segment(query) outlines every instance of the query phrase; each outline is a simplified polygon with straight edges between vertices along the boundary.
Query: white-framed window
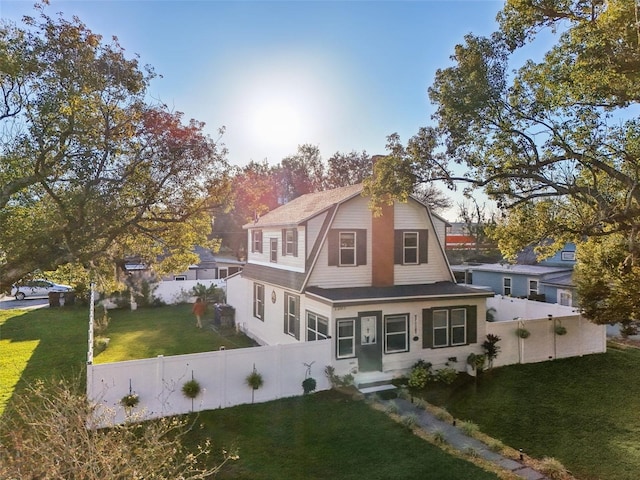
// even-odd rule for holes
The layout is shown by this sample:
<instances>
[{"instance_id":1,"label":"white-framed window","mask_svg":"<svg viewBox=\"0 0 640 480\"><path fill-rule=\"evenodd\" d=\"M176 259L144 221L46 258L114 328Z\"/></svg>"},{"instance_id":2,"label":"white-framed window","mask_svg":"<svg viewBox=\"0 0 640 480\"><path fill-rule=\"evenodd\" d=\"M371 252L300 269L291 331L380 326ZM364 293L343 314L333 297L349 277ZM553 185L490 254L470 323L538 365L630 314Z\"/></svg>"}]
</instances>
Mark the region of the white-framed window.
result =
<instances>
[{"instance_id":1,"label":"white-framed window","mask_svg":"<svg viewBox=\"0 0 640 480\"><path fill-rule=\"evenodd\" d=\"M257 229L251 231L251 246L252 252L255 252L262 253L262 231Z\"/></svg>"},{"instance_id":2,"label":"white-framed window","mask_svg":"<svg viewBox=\"0 0 640 480\"><path fill-rule=\"evenodd\" d=\"M449 345L449 310L435 310L433 313L433 347L445 347Z\"/></svg>"},{"instance_id":3,"label":"white-framed window","mask_svg":"<svg viewBox=\"0 0 640 480\"><path fill-rule=\"evenodd\" d=\"M351 358L355 356L355 319L338 319L336 326L337 337L336 344L336 355L338 359L347 358Z\"/></svg>"},{"instance_id":4,"label":"white-framed window","mask_svg":"<svg viewBox=\"0 0 640 480\"><path fill-rule=\"evenodd\" d=\"M297 327L299 324L299 297L294 295L285 294L285 332L288 334L298 338Z\"/></svg>"},{"instance_id":5,"label":"white-framed window","mask_svg":"<svg viewBox=\"0 0 640 480\"><path fill-rule=\"evenodd\" d=\"M466 316L467 312L466 308L457 308L451 310L451 345L453 346L466 344L466 337L467 323Z\"/></svg>"},{"instance_id":6,"label":"white-framed window","mask_svg":"<svg viewBox=\"0 0 640 480\"><path fill-rule=\"evenodd\" d=\"M174 278L175 281L186 281L186 276L184 275L175 275Z\"/></svg>"},{"instance_id":7,"label":"white-framed window","mask_svg":"<svg viewBox=\"0 0 640 480\"><path fill-rule=\"evenodd\" d=\"M307 341L323 340L328 338L328 320L326 317L316 314L312 312L307 312Z\"/></svg>"},{"instance_id":8,"label":"white-framed window","mask_svg":"<svg viewBox=\"0 0 640 480\"><path fill-rule=\"evenodd\" d=\"M564 261L575 261L575 251L562 251L561 254L561 260Z\"/></svg>"},{"instance_id":9,"label":"white-framed window","mask_svg":"<svg viewBox=\"0 0 640 480\"><path fill-rule=\"evenodd\" d=\"M510 296L512 293L512 279L509 277L504 277L503 280L503 295L506 296Z\"/></svg>"},{"instance_id":10,"label":"white-framed window","mask_svg":"<svg viewBox=\"0 0 640 480\"><path fill-rule=\"evenodd\" d=\"M567 290L558 290L558 302L560 305L567 306L572 306L572 295L571 291Z\"/></svg>"},{"instance_id":11,"label":"white-framed window","mask_svg":"<svg viewBox=\"0 0 640 480\"><path fill-rule=\"evenodd\" d=\"M384 320L385 348L385 353L396 353L408 351L408 315L404 314L402 315L394 315L386 316Z\"/></svg>"},{"instance_id":12,"label":"white-framed window","mask_svg":"<svg viewBox=\"0 0 640 480\"><path fill-rule=\"evenodd\" d=\"M228 272L228 268L219 268L218 271L218 279L222 279L226 278L229 274Z\"/></svg>"},{"instance_id":13,"label":"white-framed window","mask_svg":"<svg viewBox=\"0 0 640 480\"><path fill-rule=\"evenodd\" d=\"M403 232L403 264L409 264L414 265L419 263L419 257L418 253L419 243L419 236L418 232Z\"/></svg>"},{"instance_id":14,"label":"white-framed window","mask_svg":"<svg viewBox=\"0 0 640 480\"><path fill-rule=\"evenodd\" d=\"M261 320L264 320L264 285L258 283L254 283L253 294L253 316Z\"/></svg>"},{"instance_id":15,"label":"white-framed window","mask_svg":"<svg viewBox=\"0 0 640 480\"><path fill-rule=\"evenodd\" d=\"M270 261L273 262L277 262L278 242L277 238L270 238Z\"/></svg>"},{"instance_id":16,"label":"white-framed window","mask_svg":"<svg viewBox=\"0 0 640 480\"><path fill-rule=\"evenodd\" d=\"M529 296L538 295L539 288L539 284L538 280L529 279L528 282L528 289L529 293L528 294Z\"/></svg>"},{"instance_id":17,"label":"white-framed window","mask_svg":"<svg viewBox=\"0 0 640 480\"><path fill-rule=\"evenodd\" d=\"M339 266L356 266L356 232L339 232Z\"/></svg>"},{"instance_id":18,"label":"white-framed window","mask_svg":"<svg viewBox=\"0 0 640 480\"><path fill-rule=\"evenodd\" d=\"M284 250L286 255L296 255L296 244L295 246L296 238L295 232L297 232L293 229L285 229L285 236L284 240L285 244Z\"/></svg>"}]
</instances>

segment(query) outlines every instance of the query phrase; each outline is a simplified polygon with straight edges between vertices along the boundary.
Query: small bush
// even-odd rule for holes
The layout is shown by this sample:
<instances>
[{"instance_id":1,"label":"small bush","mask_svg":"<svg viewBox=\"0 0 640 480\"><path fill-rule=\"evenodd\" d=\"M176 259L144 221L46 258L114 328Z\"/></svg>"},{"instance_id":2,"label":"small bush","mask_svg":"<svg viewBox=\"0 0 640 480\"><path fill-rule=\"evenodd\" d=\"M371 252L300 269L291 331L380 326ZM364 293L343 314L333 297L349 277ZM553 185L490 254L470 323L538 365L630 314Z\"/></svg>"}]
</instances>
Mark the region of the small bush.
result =
<instances>
[{"instance_id":1,"label":"small bush","mask_svg":"<svg viewBox=\"0 0 640 480\"><path fill-rule=\"evenodd\" d=\"M443 409L438 409L440 410L436 411L435 416L438 420L445 422L450 423L453 421L453 417L450 413Z\"/></svg>"},{"instance_id":2,"label":"small bush","mask_svg":"<svg viewBox=\"0 0 640 480\"><path fill-rule=\"evenodd\" d=\"M450 385L456 380L458 372L453 368L448 367L441 369L436 372L436 377L438 381L447 385Z\"/></svg>"},{"instance_id":3,"label":"small bush","mask_svg":"<svg viewBox=\"0 0 640 480\"><path fill-rule=\"evenodd\" d=\"M413 365L408 381L408 386L413 389L418 390L425 388L427 384L433 377L432 370L432 364L423 360L420 360Z\"/></svg>"},{"instance_id":4,"label":"small bush","mask_svg":"<svg viewBox=\"0 0 640 480\"><path fill-rule=\"evenodd\" d=\"M311 377L308 377L302 382L303 392L305 395L310 393L316 390L316 388L317 384L315 379Z\"/></svg>"},{"instance_id":5,"label":"small bush","mask_svg":"<svg viewBox=\"0 0 640 480\"><path fill-rule=\"evenodd\" d=\"M100 336L94 338L94 349L96 354L105 351L108 346L110 342L110 338L106 337L100 337Z\"/></svg>"},{"instance_id":6,"label":"small bush","mask_svg":"<svg viewBox=\"0 0 640 480\"><path fill-rule=\"evenodd\" d=\"M390 414L398 414L400 410L400 409L396 402L392 400L391 400L386 403L384 410L385 413Z\"/></svg>"},{"instance_id":7,"label":"small bush","mask_svg":"<svg viewBox=\"0 0 640 480\"><path fill-rule=\"evenodd\" d=\"M498 453L502 452L503 451L505 447L504 443L499 440L495 439L491 439L487 444L488 448L492 451Z\"/></svg>"},{"instance_id":8,"label":"small bush","mask_svg":"<svg viewBox=\"0 0 640 480\"><path fill-rule=\"evenodd\" d=\"M544 457L541 462L539 468L542 473L547 476L553 480L561 480L565 478L568 474L566 468L559 461L554 458L550 457Z\"/></svg>"},{"instance_id":9,"label":"small bush","mask_svg":"<svg viewBox=\"0 0 640 480\"><path fill-rule=\"evenodd\" d=\"M469 421L464 421L460 423L459 427L460 429L465 435L472 436L478 433L479 429L478 425L473 422Z\"/></svg>"},{"instance_id":10,"label":"small bush","mask_svg":"<svg viewBox=\"0 0 640 480\"><path fill-rule=\"evenodd\" d=\"M463 451L464 454L469 457L473 458L477 458L479 457L479 453L477 449L471 446L466 446Z\"/></svg>"},{"instance_id":11,"label":"small bush","mask_svg":"<svg viewBox=\"0 0 640 480\"><path fill-rule=\"evenodd\" d=\"M440 430L437 430L433 432L433 439L436 444L441 445L446 444L447 442L445 434Z\"/></svg>"},{"instance_id":12,"label":"small bush","mask_svg":"<svg viewBox=\"0 0 640 480\"><path fill-rule=\"evenodd\" d=\"M410 413L402 416L401 421L404 426L411 430L417 425L418 418L416 414Z\"/></svg>"}]
</instances>

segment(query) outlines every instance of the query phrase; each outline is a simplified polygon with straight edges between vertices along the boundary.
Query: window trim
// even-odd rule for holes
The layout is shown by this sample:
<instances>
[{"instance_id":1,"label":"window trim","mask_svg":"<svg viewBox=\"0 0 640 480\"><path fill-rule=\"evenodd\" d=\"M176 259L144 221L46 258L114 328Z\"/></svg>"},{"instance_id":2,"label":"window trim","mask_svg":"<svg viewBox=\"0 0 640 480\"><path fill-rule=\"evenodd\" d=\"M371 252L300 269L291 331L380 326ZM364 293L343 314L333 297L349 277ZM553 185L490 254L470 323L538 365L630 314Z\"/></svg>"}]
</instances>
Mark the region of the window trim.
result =
<instances>
[{"instance_id":1,"label":"window trim","mask_svg":"<svg viewBox=\"0 0 640 480\"><path fill-rule=\"evenodd\" d=\"M355 358L356 356L355 346L356 336L356 318L344 318L342 319L336 319L336 358L339 359ZM340 355L340 344L341 340L347 340L350 338L351 340L351 353L347 355ZM340 337L340 328L341 324L346 324L350 323L352 327L352 336L348 337Z\"/></svg>"},{"instance_id":2,"label":"window trim","mask_svg":"<svg viewBox=\"0 0 640 480\"><path fill-rule=\"evenodd\" d=\"M461 346L467 344L467 308L454 307L456 308L451 308L449 316L449 327L450 333L449 346ZM458 325L454 325L454 321L453 314L456 311L462 311L464 315L463 322L462 326ZM463 336L463 341L461 342L454 343L454 339L455 337L454 333L454 329L459 329L462 328L464 333Z\"/></svg>"},{"instance_id":3,"label":"window trim","mask_svg":"<svg viewBox=\"0 0 640 480\"><path fill-rule=\"evenodd\" d=\"M338 266L342 267L349 266L357 266L357 232L353 231L339 231L338 234L338 249L339 247L338 256ZM342 235L353 235L353 247L342 247ZM343 257L342 255L343 251L348 251L352 252L353 258L353 263L343 263Z\"/></svg>"},{"instance_id":4,"label":"window trim","mask_svg":"<svg viewBox=\"0 0 640 480\"><path fill-rule=\"evenodd\" d=\"M282 256L292 256L297 257L298 255L297 241L298 237L296 228L289 228L285 229L282 229Z\"/></svg>"},{"instance_id":5,"label":"window trim","mask_svg":"<svg viewBox=\"0 0 640 480\"><path fill-rule=\"evenodd\" d=\"M263 253L262 236L262 230L258 229L252 229L251 232L251 249L252 253Z\"/></svg>"},{"instance_id":6,"label":"window trim","mask_svg":"<svg viewBox=\"0 0 640 480\"><path fill-rule=\"evenodd\" d=\"M329 319L326 317L310 311L307 311L306 334L306 341L317 341L324 340L329 338ZM326 335L318 330L318 326L321 321L326 327ZM313 316L314 320L314 324L313 327L309 324ZM314 339L310 339L310 333L314 333L315 337Z\"/></svg>"},{"instance_id":7,"label":"window trim","mask_svg":"<svg viewBox=\"0 0 640 480\"><path fill-rule=\"evenodd\" d=\"M420 235L418 231L402 231L402 237L403 265L418 265L420 262L419 253L420 239ZM415 261L411 262L407 261L407 252L412 249L415 253ZM415 236L415 246L407 246L407 240L408 236Z\"/></svg>"},{"instance_id":8,"label":"window trim","mask_svg":"<svg viewBox=\"0 0 640 480\"><path fill-rule=\"evenodd\" d=\"M512 294L513 288L513 284L512 277L503 277L502 281L503 293L504 296L511 296ZM508 279L508 286L506 285L507 281ZM507 292L508 289L508 294Z\"/></svg>"},{"instance_id":9,"label":"window trim","mask_svg":"<svg viewBox=\"0 0 640 480\"><path fill-rule=\"evenodd\" d=\"M537 295L539 294L539 281L540 280L528 278L530 279L527 279L528 291L528 296ZM532 289L531 284L535 282L535 289L536 290Z\"/></svg>"},{"instance_id":10,"label":"window trim","mask_svg":"<svg viewBox=\"0 0 640 480\"><path fill-rule=\"evenodd\" d=\"M572 251L566 250L561 252L561 260L564 261L575 261L575 251Z\"/></svg>"},{"instance_id":11,"label":"window trim","mask_svg":"<svg viewBox=\"0 0 640 480\"><path fill-rule=\"evenodd\" d=\"M432 339L433 337L432 345L433 343L433 348L445 348L450 346L450 309L443 308L441 309L434 309L433 312ZM446 314L445 319L445 325L436 327L435 322L435 314L440 312L444 312ZM436 330L445 330L446 339L444 344L436 344Z\"/></svg>"},{"instance_id":12,"label":"window trim","mask_svg":"<svg viewBox=\"0 0 640 480\"><path fill-rule=\"evenodd\" d=\"M299 339L300 305L300 296L290 294L285 291L284 298L284 315L285 321L284 330L285 334L292 336L297 339ZM293 301L293 312L291 309L292 303Z\"/></svg>"},{"instance_id":13,"label":"window trim","mask_svg":"<svg viewBox=\"0 0 640 480\"><path fill-rule=\"evenodd\" d=\"M384 354L390 354L401 353L409 351L409 314L394 314L384 316ZM389 349L389 335L398 336L403 335L404 339L404 349ZM388 332L388 324L392 321L397 321L400 320L404 323L404 332Z\"/></svg>"},{"instance_id":14,"label":"window trim","mask_svg":"<svg viewBox=\"0 0 640 480\"><path fill-rule=\"evenodd\" d=\"M254 283L253 290L253 316L259 320L264 321L264 285L259 283Z\"/></svg>"},{"instance_id":15,"label":"window trim","mask_svg":"<svg viewBox=\"0 0 640 480\"><path fill-rule=\"evenodd\" d=\"M269 257L271 262L276 264L278 260L277 256L278 250L278 239L276 238L270 238L269 240L270 248L270 253Z\"/></svg>"}]
</instances>

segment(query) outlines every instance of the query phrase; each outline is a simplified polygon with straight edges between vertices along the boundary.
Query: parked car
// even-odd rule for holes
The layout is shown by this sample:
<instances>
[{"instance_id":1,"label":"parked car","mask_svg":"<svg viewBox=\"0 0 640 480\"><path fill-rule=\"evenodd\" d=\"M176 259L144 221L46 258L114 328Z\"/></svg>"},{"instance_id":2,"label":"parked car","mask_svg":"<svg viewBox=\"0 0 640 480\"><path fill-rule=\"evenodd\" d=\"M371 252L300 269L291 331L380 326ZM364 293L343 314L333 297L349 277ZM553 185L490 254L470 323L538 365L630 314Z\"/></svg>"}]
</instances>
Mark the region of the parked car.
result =
<instances>
[{"instance_id":1,"label":"parked car","mask_svg":"<svg viewBox=\"0 0 640 480\"><path fill-rule=\"evenodd\" d=\"M22 300L25 298L47 298L50 292L67 292L74 289L70 286L56 283L42 279L35 279L26 282L20 285L12 285L11 295L15 297L16 300Z\"/></svg>"}]
</instances>

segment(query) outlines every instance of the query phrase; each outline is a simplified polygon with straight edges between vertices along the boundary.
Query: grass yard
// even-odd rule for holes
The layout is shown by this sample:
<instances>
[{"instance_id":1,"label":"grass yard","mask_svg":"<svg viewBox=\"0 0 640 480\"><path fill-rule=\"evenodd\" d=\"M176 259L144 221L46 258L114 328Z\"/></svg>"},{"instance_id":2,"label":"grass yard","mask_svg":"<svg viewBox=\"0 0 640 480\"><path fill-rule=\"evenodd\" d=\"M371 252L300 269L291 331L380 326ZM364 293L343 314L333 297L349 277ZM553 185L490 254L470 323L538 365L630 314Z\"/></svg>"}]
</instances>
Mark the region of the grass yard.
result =
<instances>
[{"instance_id":1,"label":"grass yard","mask_svg":"<svg viewBox=\"0 0 640 480\"><path fill-rule=\"evenodd\" d=\"M425 393L426 400L446 407L455 417L476 422L482 431L515 448L522 448L526 453L539 458L550 456L559 460L578 478L586 480L636 480L640 471L640 363L640 349L610 349L608 353L535 364L521 365L500 368L488 373L480 381L476 391L472 380L460 384L448 391L439 387Z\"/></svg>"},{"instance_id":2,"label":"grass yard","mask_svg":"<svg viewBox=\"0 0 640 480\"><path fill-rule=\"evenodd\" d=\"M316 480L332 479L349 480L405 480L421 479L450 480L472 479L476 480L497 479L496 475L485 471L463 460L451 456L429 443L408 432L406 428L391 420L383 413L372 409L362 401L356 401L340 393L329 391L308 396L289 398L262 404L246 405L200 413L197 418L204 426L191 440L202 443L206 435L215 441L214 448L237 446L240 459L225 466L217 479L252 480Z\"/></svg>"},{"instance_id":3,"label":"grass yard","mask_svg":"<svg viewBox=\"0 0 640 480\"><path fill-rule=\"evenodd\" d=\"M20 382L32 381L38 378L71 377L83 374L87 356L89 307L46 308L31 310L0 310L0 416L16 390L20 388ZM190 305L179 305L133 311L125 310L113 310L108 313L111 320L108 331L105 335L111 338L108 348L94 357L94 363L101 363L153 357L161 354L165 356L216 350L223 344L227 349L252 345L252 341L245 336L236 334L234 329L223 330L224 337L208 329L196 329ZM96 316L102 314L102 309L96 309Z\"/></svg>"}]
</instances>

